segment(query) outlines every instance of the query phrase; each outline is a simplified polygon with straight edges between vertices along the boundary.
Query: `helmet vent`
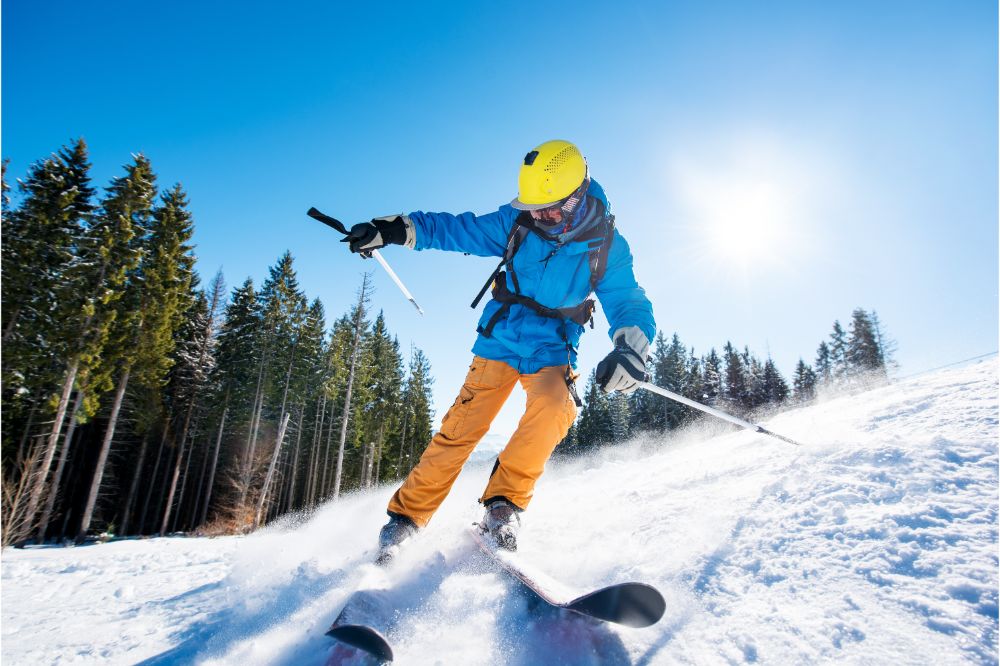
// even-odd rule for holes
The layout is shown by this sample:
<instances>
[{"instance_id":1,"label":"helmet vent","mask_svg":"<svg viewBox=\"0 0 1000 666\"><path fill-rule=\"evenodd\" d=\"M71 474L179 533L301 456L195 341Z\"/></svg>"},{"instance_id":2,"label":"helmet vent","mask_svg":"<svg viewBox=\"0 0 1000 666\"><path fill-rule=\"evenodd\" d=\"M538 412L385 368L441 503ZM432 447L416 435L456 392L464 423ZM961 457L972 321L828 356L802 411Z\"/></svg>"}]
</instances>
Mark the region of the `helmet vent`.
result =
<instances>
[{"instance_id":1,"label":"helmet vent","mask_svg":"<svg viewBox=\"0 0 1000 666\"><path fill-rule=\"evenodd\" d=\"M544 169L546 172L553 173L557 171L570 159L575 156L580 155L578 150L575 146L571 145L565 147L560 151L545 165Z\"/></svg>"}]
</instances>

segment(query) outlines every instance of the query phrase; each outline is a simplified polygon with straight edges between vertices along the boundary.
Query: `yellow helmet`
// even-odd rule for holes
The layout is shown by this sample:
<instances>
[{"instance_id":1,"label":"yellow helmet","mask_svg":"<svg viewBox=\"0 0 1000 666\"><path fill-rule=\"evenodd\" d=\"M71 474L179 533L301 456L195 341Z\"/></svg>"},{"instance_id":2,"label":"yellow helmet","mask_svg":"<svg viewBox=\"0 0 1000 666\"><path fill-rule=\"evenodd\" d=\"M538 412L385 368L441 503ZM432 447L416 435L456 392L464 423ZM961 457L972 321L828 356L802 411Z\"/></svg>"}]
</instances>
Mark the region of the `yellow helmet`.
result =
<instances>
[{"instance_id":1,"label":"yellow helmet","mask_svg":"<svg viewBox=\"0 0 1000 666\"><path fill-rule=\"evenodd\" d=\"M539 145L526 155L520 170L518 180L518 197L511 202L512 207L522 210L537 210L550 207L571 196L586 181L588 168L584 158L579 150L573 143L562 140L552 140Z\"/></svg>"}]
</instances>

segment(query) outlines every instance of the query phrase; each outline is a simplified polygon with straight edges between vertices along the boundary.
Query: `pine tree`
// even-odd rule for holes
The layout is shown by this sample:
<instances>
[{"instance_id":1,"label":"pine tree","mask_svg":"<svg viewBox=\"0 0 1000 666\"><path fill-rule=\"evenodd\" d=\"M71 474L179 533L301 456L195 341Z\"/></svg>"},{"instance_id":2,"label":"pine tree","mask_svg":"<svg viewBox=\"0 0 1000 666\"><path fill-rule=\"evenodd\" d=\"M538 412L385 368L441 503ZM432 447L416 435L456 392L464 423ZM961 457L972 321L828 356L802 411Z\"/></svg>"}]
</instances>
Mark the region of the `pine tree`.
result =
<instances>
[{"instance_id":1,"label":"pine tree","mask_svg":"<svg viewBox=\"0 0 1000 666\"><path fill-rule=\"evenodd\" d=\"M830 348L825 341L819 345L815 362L816 367L815 372L819 384L828 385L833 379L833 360Z\"/></svg>"},{"instance_id":2,"label":"pine tree","mask_svg":"<svg viewBox=\"0 0 1000 666\"><path fill-rule=\"evenodd\" d=\"M234 424L234 434L239 435L238 424L248 425L253 410L254 388L262 349L256 343L262 337L260 331L262 323L258 314L259 310L256 291L252 280L248 277L243 284L234 290L226 307L218 338L216 377L213 384L218 387L226 407L231 405L230 422ZM244 440L247 433L243 430Z\"/></svg>"},{"instance_id":3,"label":"pine tree","mask_svg":"<svg viewBox=\"0 0 1000 666\"><path fill-rule=\"evenodd\" d=\"M290 457L286 494L288 508L294 507L298 496L297 487L301 483L300 462L302 439L306 425L305 420L307 403L311 402L314 394L318 393L326 378L324 374L326 363L324 351L325 328L325 312L321 302L316 298L309 307L300 332L299 352L292 392L292 403L298 406L299 416L295 434L296 438Z\"/></svg>"},{"instance_id":4,"label":"pine tree","mask_svg":"<svg viewBox=\"0 0 1000 666\"><path fill-rule=\"evenodd\" d=\"M123 534L199 526L213 515L230 519L232 532L352 488L406 475L430 439L433 419L430 364L421 350L412 349L405 381L399 343L380 314L371 327L366 318L370 286L366 275L358 306L337 321L327 337L322 303L308 302L298 285L289 253L280 258L258 293L250 280L235 291L221 318L226 289L220 272L205 293L198 289L190 240L193 227L184 191L176 185L155 202L155 177L148 160L139 154L108 187L97 209L92 201L85 144L81 141L32 166L19 205L12 208L4 163L0 195L4 240L1 249L5 284L1 328L4 339L2 404L5 480L21 481L14 505L4 496L4 542L25 537L35 527L41 540L55 515L64 535L84 536L97 523ZM630 431L629 402L621 396L605 397L603 426L622 439ZM216 482L222 477L237 481L233 489ZM82 443L94 449L70 456ZM31 462L11 472L11 463Z\"/></svg>"},{"instance_id":5,"label":"pine tree","mask_svg":"<svg viewBox=\"0 0 1000 666\"><path fill-rule=\"evenodd\" d=\"M639 390L632 393L629 400L633 426L635 432L651 431L656 432L663 432L666 427L665 411L661 399L657 396L646 391ZM661 385L668 363L668 343L662 332L658 332L653 342L650 362L648 366L653 384Z\"/></svg>"},{"instance_id":6,"label":"pine tree","mask_svg":"<svg viewBox=\"0 0 1000 666\"><path fill-rule=\"evenodd\" d=\"M271 452L271 458L281 453L270 440L264 442L265 447L270 444L270 449L259 450L259 438L263 428L269 433L278 428L288 406L289 390L298 352L299 331L305 318L307 302L298 285L291 254L286 252L271 269L257 297L261 322L257 344L260 348L254 402L240 482L241 488L238 504L245 518L240 519L251 525L258 502L250 495L261 492L262 476L270 465L269 459L260 457L265 452Z\"/></svg>"},{"instance_id":7,"label":"pine tree","mask_svg":"<svg viewBox=\"0 0 1000 666\"><path fill-rule=\"evenodd\" d=\"M3 279L1 316L3 336L2 403L1 410L5 461L10 463L11 443L16 424L24 424L24 436L29 434L39 412L51 412L46 403L53 385L62 380L63 363L74 352L76 320L69 316L72 302L63 300L70 292L73 270L82 234L94 211L94 189L90 186L88 157L85 142L79 140L48 159L33 165L25 181L20 183L23 200L18 208L11 210L5 180L0 255ZM47 486L47 479L58 445L58 432L49 436L39 452L31 457L39 463L25 483L23 527L31 529ZM73 367L73 381L65 381L55 416L61 428L77 372ZM23 460L29 455L25 448L29 440L23 436L16 455ZM15 509L5 504L3 510L9 512Z\"/></svg>"},{"instance_id":8,"label":"pine tree","mask_svg":"<svg viewBox=\"0 0 1000 666\"><path fill-rule=\"evenodd\" d=\"M768 358L764 365L763 372L763 390L766 397L766 404L774 406L780 405L785 402L789 394L789 388L787 383L778 370L772 359Z\"/></svg>"},{"instance_id":9,"label":"pine tree","mask_svg":"<svg viewBox=\"0 0 1000 666\"><path fill-rule=\"evenodd\" d=\"M112 386L112 376L122 370L110 420L116 420L127 383L127 372L115 365L115 359L128 355L122 344L122 331L126 329L119 318L123 311L130 322L135 316L115 303L129 292L129 277L136 269L142 256L142 245L155 192L153 172L147 159L140 155L126 169L126 175L114 180L108 188L101 210L88 230L88 238L81 241L81 260L65 270L69 279L63 282L64 289L70 286L81 287L76 293L64 292L58 303L66 308L67 321L72 321L77 314L84 316L80 327L70 324L62 329L61 340L70 357L43 463L32 497L32 508L37 507L44 488L45 478L54 455L70 395L79 371L83 370L82 383L86 388L83 407L88 415L95 411L99 394ZM106 454L103 443L98 460L98 474L102 473ZM91 506L84 510L84 522L89 526Z\"/></svg>"},{"instance_id":10,"label":"pine tree","mask_svg":"<svg viewBox=\"0 0 1000 666\"><path fill-rule=\"evenodd\" d=\"M607 398L608 408L608 417L610 421L611 438L611 442L616 443L621 443L628 439L630 435L630 422L629 403L626 395L619 392L615 392Z\"/></svg>"},{"instance_id":11,"label":"pine tree","mask_svg":"<svg viewBox=\"0 0 1000 666\"><path fill-rule=\"evenodd\" d=\"M564 454L571 454L578 449L579 444L578 429L577 422L575 421L571 425L566 435L556 448L556 453L561 455Z\"/></svg>"},{"instance_id":12,"label":"pine tree","mask_svg":"<svg viewBox=\"0 0 1000 666\"><path fill-rule=\"evenodd\" d=\"M136 234L131 248L137 258L134 268L129 271L126 289L116 308L117 312L105 352L106 367L117 375L117 385L110 420L106 431L78 536L82 538L88 531L117 424L117 418L130 380L134 378L141 387L157 391L166 384L167 374L171 367L175 336L192 301L190 294L194 280L192 247L189 243L193 232L193 225L183 190L177 185L163 195L161 205L153 208L153 176L147 160L139 155L137 162L141 161L149 171L148 188L129 192L135 201L123 201L111 209L106 201L103 208L108 215L132 215Z\"/></svg>"},{"instance_id":13,"label":"pine tree","mask_svg":"<svg viewBox=\"0 0 1000 666\"><path fill-rule=\"evenodd\" d=\"M687 350L680 340L678 334L674 333L664 352L657 359L653 374L656 384L675 393L684 395L688 378L688 355ZM672 400L659 400L662 413L662 422L666 429L674 429L680 426L689 412L688 408Z\"/></svg>"},{"instance_id":14,"label":"pine tree","mask_svg":"<svg viewBox=\"0 0 1000 666\"><path fill-rule=\"evenodd\" d=\"M263 351L258 342L264 339L257 295L252 279L247 278L242 285L234 289L224 312L217 340L215 369L210 384L215 392L213 400L217 404L221 400L220 424L216 436L221 457L223 449L229 450L224 459L222 476L229 481L224 490L231 491L219 499L220 513L240 521L238 501L242 489L252 423L256 406L258 373L262 360Z\"/></svg>"},{"instance_id":15,"label":"pine tree","mask_svg":"<svg viewBox=\"0 0 1000 666\"><path fill-rule=\"evenodd\" d=\"M337 419L343 412L350 367L354 356L354 324L349 315L344 315L335 320L326 353L327 361L327 378L323 386L323 396L326 406L325 420L327 425L325 437L321 431L318 443L317 457L314 463L313 502L326 498L331 492L335 475L333 467L338 454L334 449L334 436L340 432L340 424ZM368 325L363 321L362 328Z\"/></svg>"},{"instance_id":16,"label":"pine tree","mask_svg":"<svg viewBox=\"0 0 1000 666\"><path fill-rule=\"evenodd\" d=\"M856 308L853 312L845 353L847 364L852 374L862 373L866 375L875 372L880 372L884 374L885 365L876 330L867 312L860 308Z\"/></svg>"},{"instance_id":17,"label":"pine tree","mask_svg":"<svg viewBox=\"0 0 1000 666\"><path fill-rule=\"evenodd\" d=\"M833 378L836 381L841 381L848 374L847 353L847 342L846 333L838 320L834 322L833 329L830 335L830 343L829 347Z\"/></svg>"},{"instance_id":18,"label":"pine tree","mask_svg":"<svg viewBox=\"0 0 1000 666\"><path fill-rule=\"evenodd\" d=\"M432 389L433 381L430 364L422 350L415 348L411 356L405 392L409 417L403 433L406 439L402 446L405 457L401 459L397 476L402 477L414 467L420 455L431 439L434 414Z\"/></svg>"},{"instance_id":19,"label":"pine tree","mask_svg":"<svg viewBox=\"0 0 1000 666\"><path fill-rule=\"evenodd\" d=\"M69 264L73 261L75 248L86 224L94 211L93 198L95 193L90 184L89 173L90 166L86 145L81 139L47 159L33 165L20 187L24 198L21 206L3 216L2 268L4 279L2 317L3 343L9 354L11 344L20 337L26 345L44 344L44 330L58 324L51 319L57 289ZM19 326L22 330L20 335L16 335Z\"/></svg>"},{"instance_id":20,"label":"pine tree","mask_svg":"<svg viewBox=\"0 0 1000 666\"><path fill-rule=\"evenodd\" d=\"M723 389L722 378L723 374L722 367L722 360L713 347L704 358L702 363L703 369L703 376L702 381L703 391L702 402L707 405L714 406L723 394Z\"/></svg>"},{"instance_id":21,"label":"pine tree","mask_svg":"<svg viewBox=\"0 0 1000 666\"><path fill-rule=\"evenodd\" d=\"M724 347L723 359L725 364L725 378L723 394L725 402L732 408L741 409L750 402L750 385L743 359L730 342L727 341Z\"/></svg>"},{"instance_id":22,"label":"pine tree","mask_svg":"<svg viewBox=\"0 0 1000 666\"><path fill-rule=\"evenodd\" d=\"M358 361L362 347L362 339L368 327L366 319L370 290L370 274L365 272L356 304L351 315L351 321L353 329L348 377L340 417L341 424L340 437L332 492L334 500L338 499L343 481L343 468L348 429L351 420L357 423L358 415L353 413L352 397L356 375L359 369Z\"/></svg>"},{"instance_id":23,"label":"pine tree","mask_svg":"<svg viewBox=\"0 0 1000 666\"><path fill-rule=\"evenodd\" d=\"M368 377L367 392L368 400L364 408L364 425L370 441L363 457L364 472L362 476L362 485L368 487L379 481L380 465L387 441L394 436L399 423L397 418L400 404L403 379L402 357L397 342L390 337L385 322L384 315L381 311L376 318L366 342L366 358L372 371Z\"/></svg>"},{"instance_id":24,"label":"pine tree","mask_svg":"<svg viewBox=\"0 0 1000 666\"><path fill-rule=\"evenodd\" d=\"M743 410L748 413L767 403L768 399L767 388L765 384L765 368L758 358L750 352L746 345L742 354L742 358L748 384L748 395L742 406Z\"/></svg>"},{"instance_id":25,"label":"pine tree","mask_svg":"<svg viewBox=\"0 0 1000 666\"><path fill-rule=\"evenodd\" d=\"M800 358L796 366L793 381L793 399L799 403L806 403L814 399L817 381L817 376L813 369Z\"/></svg>"},{"instance_id":26,"label":"pine tree","mask_svg":"<svg viewBox=\"0 0 1000 666\"><path fill-rule=\"evenodd\" d=\"M193 305L187 310L185 319L175 335L176 347L168 386L174 419L171 430L174 434L171 445L173 466L166 492L166 499L158 533L162 535L171 531L171 523L176 524L183 500L187 477L182 478L185 485L178 487L185 464L189 465L194 453L195 439L192 434L204 409L200 409L202 394L207 392L214 365L215 338L213 305L203 291L193 291Z\"/></svg>"},{"instance_id":27,"label":"pine tree","mask_svg":"<svg viewBox=\"0 0 1000 666\"><path fill-rule=\"evenodd\" d=\"M162 411L162 391L168 380L168 374L175 362L174 353L177 333L187 319L187 313L196 299L192 292L196 284L192 239L193 221L183 188L178 184L162 195L160 204L153 209L151 225L142 261L134 279L133 290L142 290L137 300L140 317L132 336L139 351L135 367L135 378L147 392L155 392L156 397L151 397L144 412ZM151 430L156 426L155 420L146 418L141 426L142 442L133 474L132 485L123 512L121 531L128 530L138 480L141 474Z\"/></svg>"},{"instance_id":28,"label":"pine tree","mask_svg":"<svg viewBox=\"0 0 1000 666\"><path fill-rule=\"evenodd\" d=\"M3 159L0 163L0 209L5 217L9 212L11 203L11 199L9 195L10 186L7 182L6 174L9 163L9 159Z\"/></svg>"},{"instance_id":29,"label":"pine tree","mask_svg":"<svg viewBox=\"0 0 1000 666\"><path fill-rule=\"evenodd\" d=\"M291 254L286 251L272 267L257 296L259 327L255 343L260 349L254 356L259 358L251 417L239 480L240 492L236 507L237 521L249 527L263 519L264 506L274 506L271 483L275 476L278 462L285 454L283 437L270 438L270 434L283 435L293 409L295 388L299 383L297 377L303 358L299 345L307 314L308 302L299 288ZM261 442L261 433L269 436Z\"/></svg>"},{"instance_id":30,"label":"pine tree","mask_svg":"<svg viewBox=\"0 0 1000 666\"><path fill-rule=\"evenodd\" d=\"M688 358L687 375L683 396L698 402L703 402L705 389L704 380L704 374L701 361L694 353L693 348ZM699 412L687 407L684 422L690 422L698 416Z\"/></svg>"},{"instance_id":31,"label":"pine tree","mask_svg":"<svg viewBox=\"0 0 1000 666\"><path fill-rule=\"evenodd\" d=\"M896 341L888 336L878 316L877 312L873 310L870 317L872 326L876 337L880 356L882 360L885 371L887 375L898 368L895 358L895 354L898 346Z\"/></svg>"},{"instance_id":32,"label":"pine tree","mask_svg":"<svg viewBox=\"0 0 1000 666\"><path fill-rule=\"evenodd\" d=\"M581 410L578 425L579 450L585 451L613 441L615 436L611 416L611 407L608 395L601 390L596 382L596 370L591 372L584 395L584 405Z\"/></svg>"}]
</instances>

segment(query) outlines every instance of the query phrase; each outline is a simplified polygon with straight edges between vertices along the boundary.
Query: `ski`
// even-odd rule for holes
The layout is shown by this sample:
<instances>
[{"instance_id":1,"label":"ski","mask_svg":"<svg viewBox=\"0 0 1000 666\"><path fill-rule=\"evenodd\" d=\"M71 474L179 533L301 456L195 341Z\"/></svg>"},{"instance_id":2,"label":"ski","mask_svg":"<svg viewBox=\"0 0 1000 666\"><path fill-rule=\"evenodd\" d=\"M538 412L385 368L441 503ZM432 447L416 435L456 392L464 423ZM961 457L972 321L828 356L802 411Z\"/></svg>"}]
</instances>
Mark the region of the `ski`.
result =
<instances>
[{"instance_id":1,"label":"ski","mask_svg":"<svg viewBox=\"0 0 1000 666\"><path fill-rule=\"evenodd\" d=\"M366 565L371 568L345 602L344 606L326 633L330 637L336 639L337 643L331 651L326 665L333 666L345 663L354 663L358 651L366 653L381 663L391 662L394 657L392 646L387 638L400 618L399 608L406 603L413 603L414 599L431 594L447 574L446 558L443 553L437 552L416 567L401 570L397 567L388 566Z\"/></svg>"},{"instance_id":2,"label":"ski","mask_svg":"<svg viewBox=\"0 0 1000 666\"><path fill-rule=\"evenodd\" d=\"M357 591L352 594L326 634L342 643L367 653L382 662L391 662L393 658L393 650L384 635L388 628L388 623L393 616L393 609L386 590L367 589ZM327 662L328 666L340 663L344 655L335 649Z\"/></svg>"},{"instance_id":3,"label":"ski","mask_svg":"<svg viewBox=\"0 0 1000 666\"><path fill-rule=\"evenodd\" d=\"M478 525L474 525L469 531L481 551L489 557L501 568L532 591L538 598L550 605L599 620L634 628L648 627L659 621L666 609L665 600L658 590L646 583L630 582L613 585L580 595L555 579L518 558L515 552L496 547Z\"/></svg>"}]
</instances>

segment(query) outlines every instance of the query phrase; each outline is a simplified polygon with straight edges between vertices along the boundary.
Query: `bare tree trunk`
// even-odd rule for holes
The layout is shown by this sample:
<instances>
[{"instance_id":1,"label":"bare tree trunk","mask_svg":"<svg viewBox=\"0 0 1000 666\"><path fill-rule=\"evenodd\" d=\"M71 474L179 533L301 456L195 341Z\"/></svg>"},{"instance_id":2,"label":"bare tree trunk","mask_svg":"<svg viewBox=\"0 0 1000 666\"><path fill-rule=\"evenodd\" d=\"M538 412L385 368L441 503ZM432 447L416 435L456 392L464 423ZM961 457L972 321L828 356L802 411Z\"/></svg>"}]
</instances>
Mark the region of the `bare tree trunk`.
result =
<instances>
[{"instance_id":1,"label":"bare tree trunk","mask_svg":"<svg viewBox=\"0 0 1000 666\"><path fill-rule=\"evenodd\" d=\"M290 418L290 412L286 412L287 402L296 351L298 340L297 336L290 351L288 366L286 372L286 380L284 385L282 399L279 412L284 417ZM274 467L275 467L277 458L272 460L265 483L266 485L272 480ZM259 526L261 519L259 504L256 524ZM279 490L277 503L280 507L281 494ZM282 440L279 436L278 443L279 447Z\"/></svg>"},{"instance_id":2,"label":"bare tree trunk","mask_svg":"<svg viewBox=\"0 0 1000 666\"><path fill-rule=\"evenodd\" d=\"M195 437L196 433L192 433L190 440L190 446L185 461L183 474L180 479L180 487L177 496L177 508L173 515L171 526L171 532L176 532L180 523L180 517L182 513L183 505L187 483L190 476L191 461L193 460L195 452ZM185 447L182 445L182 452Z\"/></svg>"},{"instance_id":3,"label":"bare tree trunk","mask_svg":"<svg viewBox=\"0 0 1000 666\"><path fill-rule=\"evenodd\" d=\"M227 390L227 396L224 404L224 408L220 423L212 459L206 491L206 495L202 507L199 524L204 525L206 521L214 486L218 460L224 431L225 423L228 411L229 394Z\"/></svg>"},{"instance_id":4,"label":"bare tree trunk","mask_svg":"<svg viewBox=\"0 0 1000 666\"><path fill-rule=\"evenodd\" d=\"M258 427L263 404L263 394L262 385L264 369L264 363L263 358L259 372L257 392L255 393L252 416L246 444L242 478L242 486L239 504L243 505L245 503L251 480L253 466L256 453L256 444Z\"/></svg>"},{"instance_id":5,"label":"bare tree trunk","mask_svg":"<svg viewBox=\"0 0 1000 666\"><path fill-rule=\"evenodd\" d=\"M327 433L327 439L324 451L324 457L322 475L322 481L320 497L324 498L328 496L332 479L328 479L328 474L330 470L330 456L332 447L334 428L332 413L334 407L331 407L331 417L329 427Z\"/></svg>"},{"instance_id":6,"label":"bare tree trunk","mask_svg":"<svg viewBox=\"0 0 1000 666\"><path fill-rule=\"evenodd\" d=\"M157 536L161 535L160 529L164 512L164 507L172 479L172 470L174 466L174 460L181 454L175 440L172 446L167 446L167 458L161 485L155 494L156 500L156 506L152 516L153 528L151 532Z\"/></svg>"},{"instance_id":7,"label":"bare tree trunk","mask_svg":"<svg viewBox=\"0 0 1000 666\"><path fill-rule=\"evenodd\" d=\"M184 457L183 454L186 446L187 438L197 396L197 390L192 395L185 418L184 425L183 425L175 468L168 494L168 499L162 521L160 535L165 534L169 521L172 509L172 503L176 490L177 484L180 474L180 468ZM183 496L183 488L178 502L179 503Z\"/></svg>"},{"instance_id":8,"label":"bare tree trunk","mask_svg":"<svg viewBox=\"0 0 1000 666\"><path fill-rule=\"evenodd\" d=\"M134 467L134 473L126 501L120 528L120 532L124 537L127 533L132 511L132 507L137 491L140 478L142 474L143 466L146 454L149 437L148 430L143 436L140 448L138 459Z\"/></svg>"},{"instance_id":9,"label":"bare tree trunk","mask_svg":"<svg viewBox=\"0 0 1000 666\"><path fill-rule=\"evenodd\" d=\"M131 367L126 367L119 382L112 407L109 424L106 430L99 455L97 465L91 485L77 537L78 542L83 540L88 532L98 495L120 410L130 375Z\"/></svg>"},{"instance_id":10,"label":"bare tree trunk","mask_svg":"<svg viewBox=\"0 0 1000 666\"><path fill-rule=\"evenodd\" d=\"M400 444L398 452L396 474L398 478L402 475L400 473L403 467L403 453L405 445L407 433L407 420L409 412L409 408L408 405L404 405L404 414L402 426L402 430Z\"/></svg>"},{"instance_id":11,"label":"bare tree trunk","mask_svg":"<svg viewBox=\"0 0 1000 666\"><path fill-rule=\"evenodd\" d=\"M295 487L297 480L297 471L299 463L299 454L305 416L305 402L300 407L300 412L296 442L291 461L291 469L289 482L288 497L286 507L286 511L292 511L294 507L295 495Z\"/></svg>"},{"instance_id":12,"label":"bare tree trunk","mask_svg":"<svg viewBox=\"0 0 1000 666\"><path fill-rule=\"evenodd\" d=\"M248 435L247 453L243 487L241 492L240 505L245 504L247 494L251 485L252 469L256 455L256 448L264 399L264 386L270 359L272 335L269 333L265 346L258 375L258 382L255 397L255 409L251 424L251 429Z\"/></svg>"},{"instance_id":13,"label":"bare tree trunk","mask_svg":"<svg viewBox=\"0 0 1000 666\"><path fill-rule=\"evenodd\" d=\"M315 505L319 454L319 447L322 440L322 433L324 421L326 403L325 390L317 399L318 404L316 414L314 421L314 430L310 449L309 464L309 473L307 482L305 502L307 506L311 507Z\"/></svg>"},{"instance_id":14,"label":"bare tree trunk","mask_svg":"<svg viewBox=\"0 0 1000 666\"><path fill-rule=\"evenodd\" d=\"M357 477L361 479L361 488L368 488L368 462L372 447L372 442L365 442L365 444L361 449L361 468Z\"/></svg>"},{"instance_id":15,"label":"bare tree trunk","mask_svg":"<svg viewBox=\"0 0 1000 666\"><path fill-rule=\"evenodd\" d=\"M366 300L369 284L369 273L364 273L363 280L358 300L352 353L341 423L341 429L334 483L333 494L334 500L338 499L342 481L343 463L350 412L353 385L359 353L361 336L361 326L364 319Z\"/></svg>"},{"instance_id":16,"label":"bare tree trunk","mask_svg":"<svg viewBox=\"0 0 1000 666\"><path fill-rule=\"evenodd\" d=\"M283 416L278 432L274 452L263 485L258 502L255 521L255 526L259 527L261 523L263 509L267 498L270 483L272 479L280 452L282 443L290 417L290 413L286 412Z\"/></svg>"},{"instance_id":17,"label":"bare tree trunk","mask_svg":"<svg viewBox=\"0 0 1000 666\"><path fill-rule=\"evenodd\" d=\"M54 474L50 485L42 515L40 520L36 537L39 543L43 543L48 525L51 519L69 452L77 424L76 416L83 401L83 392L78 390L76 400L70 416L70 421Z\"/></svg>"},{"instance_id":18,"label":"bare tree trunk","mask_svg":"<svg viewBox=\"0 0 1000 666\"><path fill-rule=\"evenodd\" d=\"M172 415L168 414L164 422L162 435L154 468L144 500L139 522L139 532L142 533L147 521L148 510L153 493L166 446L166 442L170 428L170 423L172 419Z\"/></svg>"},{"instance_id":19,"label":"bare tree trunk","mask_svg":"<svg viewBox=\"0 0 1000 666\"><path fill-rule=\"evenodd\" d=\"M333 499L338 500L342 481L343 464L350 411L353 385L360 338L360 323L361 319L359 315L355 333L355 338L351 361L341 422L341 427L338 452L335 471L333 494Z\"/></svg>"},{"instance_id":20,"label":"bare tree trunk","mask_svg":"<svg viewBox=\"0 0 1000 666\"><path fill-rule=\"evenodd\" d=\"M176 448L176 459L173 472L169 486L169 490L167 494L166 505L163 514L159 535L162 536L166 535L170 520L172 507L179 477L181 472L182 463L184 459L185 440L183 438Z\"/></svg>"},{"instance_id":21,"label":"bare tree trunk","mask_svg":"<svg viewBox=\"0 0 1000 666\"><path fill-rule=\"evenodd\" d=\"M378 485L380 478L380 472L382 457L382 452L384 441L384 425L379 427L378 442L375 454L375 461L374 485Z\"/></svg>"},{"instance_id":22,"label":"bare tree trunk","mask_svg":"<svg viewBox=\"0 0 1000 666\"><path fill-rule=\"evenodd\" d=\"M411 438L410 443L408 448L407 459L407 475L413 469L414 465L413 460L414 456L413 443L413 438Z\"/></svg>"},{"instance_id":23,"label":"bare tree trunk","mask_svg":"<svg viewBox=\"0 0 1000 666\"><path fill-rule=\"evenodd\" d=\"M371 487L371 475L373 467L374 457L375 443L370 440L366 446L362 471L363 487L367 489Z\"/></svg>"},{"instance_id":24,"label":"bare tree trunk","mask_svg":"<svg viewBox=\"0 0 1000 666\"><path fill-rule=\"evenodd\" d=\"M268 503L268 507L265 514L265 520L271 520L283 514L283 507L287 497L288 484L287 483L288 473L287 471L289 454L287 448L283 452L280 460L276 468L275 474L272 483L275 490L274 499Z\"/></svg>"},{"instance_id":25,"label":"bare tree trunk","mask_svg":"<svg viewBox=\"0 0 1000 666\"><path fill-rule=\"evenodd\" d=\"M188 521L190 528L194 528L198 526L197 520L200 515L201 509L202 498L204 491L205 480L208 469L208 462L211 451L211 447L206 445L200 470L198 482L195 493L195 499L188 514Z\"/></svg>"},{"instance_id":26,"label":"bare tree trunk","mask_svg":"<svg viewBox=\"0 0 1000 666\"><path fill-rule=\"evenodd\" d=\"M49 434L42 459L31 482L31 490L25 514L25 525L33 525L46 485L48 474L57 449L58 442L69 401L79 367L79 357L75 357L71 363L67 371L51 432Z\"/></svg>"},{"instance_id":27,"label":"bare tree trunk","mask_svg":"<svg viewBox=\"0 0 1000 666\"><path fill-rule=\"evenodd\" d=\"M34 401L29 416L20 441L18 449L18 460L23 460L27 459L29 455L26 448L38 409L38 402Z\"/></svg>"}]
</instances>

